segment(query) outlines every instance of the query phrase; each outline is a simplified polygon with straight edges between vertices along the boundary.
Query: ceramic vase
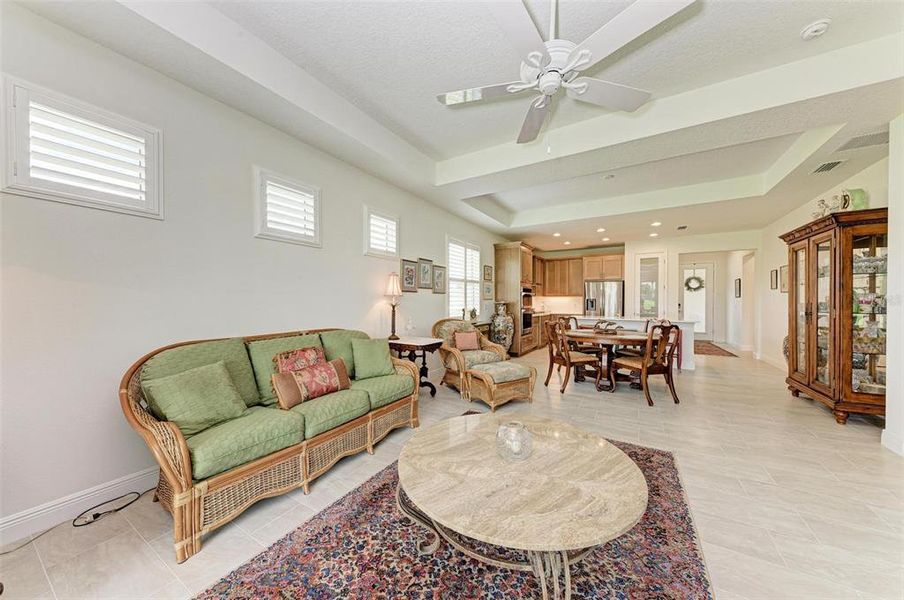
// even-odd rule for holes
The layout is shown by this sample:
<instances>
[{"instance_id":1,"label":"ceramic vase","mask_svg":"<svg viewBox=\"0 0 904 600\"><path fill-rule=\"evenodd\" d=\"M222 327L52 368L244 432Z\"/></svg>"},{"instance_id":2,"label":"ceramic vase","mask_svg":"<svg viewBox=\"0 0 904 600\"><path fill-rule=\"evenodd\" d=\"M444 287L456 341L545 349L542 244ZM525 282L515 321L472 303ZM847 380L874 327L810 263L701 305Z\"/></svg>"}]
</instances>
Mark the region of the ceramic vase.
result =
<instances>
[{"instance_id":1,"label":"ceramic vase","mask_svg":"<svg viewBox=\"0 0 904 600\"><path fill-rule=\"evenodd\" d=\"M491 323L491 341L502 346L508 351L512 343L514 331L514 324L513 317L507 313L505 302L497 302L495 305L495 311Z\"/></svg>"}]
</instances>

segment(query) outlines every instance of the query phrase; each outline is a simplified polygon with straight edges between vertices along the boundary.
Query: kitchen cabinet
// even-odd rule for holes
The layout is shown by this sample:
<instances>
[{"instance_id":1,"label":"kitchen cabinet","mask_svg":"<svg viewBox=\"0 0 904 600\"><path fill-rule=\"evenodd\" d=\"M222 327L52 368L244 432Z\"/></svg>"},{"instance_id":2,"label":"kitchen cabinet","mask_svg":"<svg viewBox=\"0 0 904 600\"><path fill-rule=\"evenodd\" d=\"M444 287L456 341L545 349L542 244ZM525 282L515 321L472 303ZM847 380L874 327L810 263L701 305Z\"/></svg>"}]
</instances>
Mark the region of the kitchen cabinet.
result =
<instances>
[{"instance_id":1,"label":"kitchen cabinet","mask_svg":"<svg viewBox=\"0 0 904 600\"><path fill-rule=\"evenodd\" d=\"M544 282L545 274L545 260L539 257L535 256L533 258L533 277L534 295L544 295L545 280Z\"/></svg>"},{"instance_id":2,"label":"kitchen cabinet","mask_svg":"<svg viewBox=\"0 0 904 600\"><path fill-rule=\"evenodd\" d=\"M583 261L580 257L570 259L545 260L545 283L543 291L543 296L583 296Z\"/></svg>"},{"instance_id":3,"label":"kitchen cabinet","mask_svg":"<svg viewBox=\"0 0 904 600\"><path fill-rule=\"evenodd\" d=\"M788 268L787 283L789 324L787 385L795 397L803 394L828 406L839 423L845 423L850 413L885 415L886 394L887 272L902 267L888 264L887 208L834 213L780 236L788 245Z\"/></svg>"},{"instance_id":4,"label":"kitchen cabinet","mask_svg":"<svg viewBox=\"0 0 904 600\"><path fill-rule=\"evenodd\" d=\"M530 247L522 245L521 248L521 282L523 287L530 287L533 283L533 253Z\"/></svg>"},{"instance_id":5,"label":"kitchen cabinet","mask_svg":"<svg viewBox=\"0 0 904 600\"><path fill-rule=\"evenodd\" d=\"M619 254L617 255L605 255L601 257L602 275L601 279L612 280L620 280L624 279L624 255Z\"/></svg>"},{"instance_id":6,"label":"kitchen cabinet","mask_svg":"<svg viewBox=\"0 0 904 600\"><path fill-rule=\"evenodd\" d=\"M581 258L574 258L567 261L568 265L567 284L566 289L567 293L564 295L571 296L583 296L584 291L583 262Z\"/></svg>"},{"instance_id":7,"label":"kitchen cabinet","mask_svg":"<svg viewBox=\"0 0 904 600\"><path fill-rule=\"evenodd\" d=\"M583 259L583 275L585 280L599 280L603 278L603 256L585 256Z\"/></svg>"}]
</instances>

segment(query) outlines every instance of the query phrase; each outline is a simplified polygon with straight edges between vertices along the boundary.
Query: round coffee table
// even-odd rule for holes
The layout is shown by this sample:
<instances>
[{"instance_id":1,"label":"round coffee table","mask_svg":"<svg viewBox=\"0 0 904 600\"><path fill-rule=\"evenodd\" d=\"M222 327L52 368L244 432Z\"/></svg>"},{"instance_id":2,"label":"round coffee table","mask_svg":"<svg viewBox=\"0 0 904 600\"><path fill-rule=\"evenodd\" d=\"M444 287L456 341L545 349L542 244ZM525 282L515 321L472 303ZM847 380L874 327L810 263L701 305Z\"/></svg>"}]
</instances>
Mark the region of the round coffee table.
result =
<instances>
[{"instance_id":1,"label":"round coffee table","mask_svg":"<svg viewBox=\"0 0 904 600\"><path fill-rule=\"evenodd\" d=\"M420 553L434 553L443 539L468 556L498 567L532 572L538 577L543 598L571 598L570 565L584 558L591 550L629 531L646 511L648 492L645 478L635 463L619 449L600 437L562 422L522 414L498 415L491 413L450 418L415 433L403 448L398 462L399 482L397 501L400 512L430 531L430 540L418 543ZM499 423L513 420L521 421L533 434L533 453L523 461L504 460L496 451L496 433ZM523 556L524 560L513 559L512 554Z\"/></svg>"}]
</instances>

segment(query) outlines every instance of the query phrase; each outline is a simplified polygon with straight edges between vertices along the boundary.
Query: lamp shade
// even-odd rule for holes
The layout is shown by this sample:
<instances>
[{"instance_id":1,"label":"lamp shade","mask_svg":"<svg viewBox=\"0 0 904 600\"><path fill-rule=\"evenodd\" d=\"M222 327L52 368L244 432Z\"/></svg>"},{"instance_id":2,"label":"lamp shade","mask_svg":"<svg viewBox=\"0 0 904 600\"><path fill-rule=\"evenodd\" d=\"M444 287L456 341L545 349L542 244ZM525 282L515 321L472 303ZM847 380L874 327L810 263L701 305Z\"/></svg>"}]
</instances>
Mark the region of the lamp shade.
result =
<instances>
[{"instance_id":1,"label":"lamp shade","mask_svg":"<svg viewBox=\"0 0 904 600\"><path fill-rule=\"evenodd\" d=\"M386 289L385 295L389 297L397 298L401 296L402 292L400 286L400 281L398 273L393 272L389 276Z\"/></svg>"}]
</instances>

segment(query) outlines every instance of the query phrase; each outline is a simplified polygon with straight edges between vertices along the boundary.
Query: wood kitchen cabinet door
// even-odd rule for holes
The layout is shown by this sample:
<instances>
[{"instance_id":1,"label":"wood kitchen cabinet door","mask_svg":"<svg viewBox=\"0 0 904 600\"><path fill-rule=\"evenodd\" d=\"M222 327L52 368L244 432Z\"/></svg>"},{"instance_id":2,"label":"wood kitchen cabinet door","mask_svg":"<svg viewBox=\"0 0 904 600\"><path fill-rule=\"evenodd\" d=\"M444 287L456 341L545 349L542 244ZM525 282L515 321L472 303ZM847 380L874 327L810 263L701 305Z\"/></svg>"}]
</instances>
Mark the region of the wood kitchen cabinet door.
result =
<instances>
[{"instance_id":1,"label":"wood kitchen cabinet door","mask_svg":"<svg viewBox=\"0 0 904 600\"><path fill-rule=\"evenodd\" d=\"M533 282L533 256L530 248L522 246L521 251L521 282L523 286L531 286Z\"/></svg>"},{"instance_id":2,"label":"wood kitchen cabinet door","mask_svg":"<svg viewBox=\"0 0 904 600\"><path fill-rule=\"evenodd\" d=\"M603 274L604 270L603 266L604 256L588 256L583 258L583 278L586 280L596 280L603 279L604 275Z\"/></svg>"},{"instance_id":3,"label":"wood kitchen cabinet door","mask_svg":"<svg viewBox=\"0 0 904 600\"><path fill-rule=\"evenodd\" d=\"M601 279L624 279L624 255L607 255L602 257L601 258L601 268L602 274Z\"/></svg>"},{"instance_id":4,"label":"wood kitchen cabinet door","mask_svg":"<svg viewBox=\"0 0 904 600\"><path fill-rule=\"evenodd\" d=\"M565 295L570 296L583 296L584 288L583 261L579 258L567 260L567 282Z\"/></svg>"}]
</instances>

